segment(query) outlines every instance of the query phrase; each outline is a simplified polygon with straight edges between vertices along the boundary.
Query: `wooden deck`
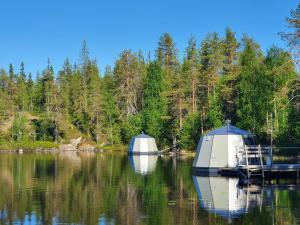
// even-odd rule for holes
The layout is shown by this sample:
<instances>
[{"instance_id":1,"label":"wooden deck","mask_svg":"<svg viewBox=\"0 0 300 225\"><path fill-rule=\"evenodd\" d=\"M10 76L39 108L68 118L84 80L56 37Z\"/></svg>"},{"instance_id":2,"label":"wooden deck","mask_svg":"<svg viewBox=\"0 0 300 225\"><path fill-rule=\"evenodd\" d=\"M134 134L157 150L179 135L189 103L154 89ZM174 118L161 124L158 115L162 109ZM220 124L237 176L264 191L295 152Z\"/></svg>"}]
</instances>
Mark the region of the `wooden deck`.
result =
<instances>
[{"instance_id":1,"label":"wooden deck","mask_svg":"<svg viewBox=\"0 0 300 225\"><path fill-rule=\"evenodd\" d=\"M237 169L238 170L240 175L243 174L241 175L247 176L248 172L250 177L255 177L259 176L267 178L281 178L285 177L294 178L300 178L300 164L274 164L270 166L266 165L260 166L262 165L239 165Z\"/></svg>"},{"instance_id":2,"label":"wooden deck","mask_svg":"<svg viewBox=\"0 0 300 225\"><path fill-rule=\"evenodd\" d=\"M270 166L266 165L263 165L263 169L267 171L296 171L300 170L300 164L274 164ZM248 168L251 170L260 169L261 171L261 165L248 165ZM247 169L247 165L240 165L239 164L238 169Z\"/></svg>"}]
</instances>

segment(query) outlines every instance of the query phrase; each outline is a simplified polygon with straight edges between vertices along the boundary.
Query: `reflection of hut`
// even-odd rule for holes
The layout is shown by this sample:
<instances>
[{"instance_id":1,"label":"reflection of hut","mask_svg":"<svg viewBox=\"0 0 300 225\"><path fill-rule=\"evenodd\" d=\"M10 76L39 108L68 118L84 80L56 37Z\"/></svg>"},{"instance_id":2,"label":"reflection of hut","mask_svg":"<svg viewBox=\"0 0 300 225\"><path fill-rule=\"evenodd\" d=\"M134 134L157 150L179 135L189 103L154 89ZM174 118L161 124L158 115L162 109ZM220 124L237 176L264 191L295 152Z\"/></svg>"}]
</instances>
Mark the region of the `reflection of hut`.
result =
<instances>
[{"instance_id":1,"label":"reflection of hut","mask_svg":"<svg viewBox=\"0 0 300 225\"><path fill-rule=\"evenodd\" d=\"M129 145L129 149L128 153L131 154L157 154L158 152L158 151L155 140L154 138L143 133L139 135L132 138Z\"/></svg>"},{"instance_id":2,"label":"reflection of hut","mask_svg":"<svg viewBox=\"0 0 300 225\"><path fill-rule=\"evenodd\" d=\"M246 196L242 190L237 187L238 182L238 178L211 177L201 177L193 176L194 185L197 191L201 206L210 212L215 213L224 217L229 217L238 215L246 211Z\"/></svg>"},{"instance_id":3,"label":"reflection of hut","mask_svg":"<svg viewBox=\"0 0 300 225\"><path fill-rule=\"evenodd\" d=\"M237 154L237 149L242 148L246 145L254 145L253 136L250 132L240 129L231 125L228 122L226 125L210 132L202 136L198 144L196 156L193 163L193 167L198 170L213 172L217 172L221 168L235 168L239 160L242 160L242 156Z\"/></svg>"},{"instance_id":4,"label":"reflection of hut","mask_svg":"<svg viewBox=\"0 0 300 225\"><path fill-rule=\"evenodd\" d=\"M129 158L130 163L133 168L135 172L144 175L146 175L154 171L156 167L158 156L156 155L130 155Z\"/></svg>"}]
</instances>

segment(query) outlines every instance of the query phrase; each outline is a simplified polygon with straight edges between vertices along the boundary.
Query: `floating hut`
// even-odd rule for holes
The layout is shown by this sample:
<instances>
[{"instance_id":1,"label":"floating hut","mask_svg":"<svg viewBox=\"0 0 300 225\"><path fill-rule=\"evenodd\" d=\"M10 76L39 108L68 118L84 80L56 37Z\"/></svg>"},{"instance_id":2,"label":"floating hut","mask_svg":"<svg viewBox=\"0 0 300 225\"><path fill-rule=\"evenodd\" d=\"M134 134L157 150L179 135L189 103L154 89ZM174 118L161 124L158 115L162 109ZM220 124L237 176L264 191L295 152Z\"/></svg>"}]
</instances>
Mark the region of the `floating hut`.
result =
<instances>
[{"instance_id":1,"label":"floating hut","mask_svg":"<svg viewBox=\"0 0 300 225\"><path fill-rule=\"evenodd\" d=\"M131 154L158 154L158 151L155 140L153 137L147 135L142 132L143 133L139 135L132 138L130 142L129 147L128 153Z\"/></svg>"},{"instance_id":2,"label":"floating hut","mask_svg":"<svg viewBox=\"0 0 300 225\"><path fill-rule=\"evenodd\" d=\"M249 131L243 130L233 126L227 121L227 124L202 136L198 144L196 157L193 162L193 169L198 170L196 171L214 173L219 172L220 169L225 168L236 168L237 166L243 159L242 155L239 155L237 150L244 147L246 145L254 145L254 141L253 136Z\"/></svg>"},{"instance_id":3,"label":"floating hut","mask_svg":"<svg viewBox=\"0 0 300 225\"><path fill-rule=\"evenodd\" d=\"M136 173L144 175L147 175L155 171L156 166L158 157L158 155L129 155L129 160L130 164Z\"/></svg>"},{"instance_id":4,"label":"floating hut","mask_svg":"<svg viewBox=\"0 0 300 225\"><path fill-rule=\"evenodd\" d=\"M200 174L219 175L233 177L238 176L244 179L249 179L252 177L273 178L288 177L298 179L300 178L300 164L277 164L273 163L273 152L271 146L267 146L255 145L253 135L248 131L243 130L233 126L228 123L226 125L210 132L209 132L202 136L198 144L196 157L194 158L193 165L193 172Z\"/></svg>"}]
</instances>

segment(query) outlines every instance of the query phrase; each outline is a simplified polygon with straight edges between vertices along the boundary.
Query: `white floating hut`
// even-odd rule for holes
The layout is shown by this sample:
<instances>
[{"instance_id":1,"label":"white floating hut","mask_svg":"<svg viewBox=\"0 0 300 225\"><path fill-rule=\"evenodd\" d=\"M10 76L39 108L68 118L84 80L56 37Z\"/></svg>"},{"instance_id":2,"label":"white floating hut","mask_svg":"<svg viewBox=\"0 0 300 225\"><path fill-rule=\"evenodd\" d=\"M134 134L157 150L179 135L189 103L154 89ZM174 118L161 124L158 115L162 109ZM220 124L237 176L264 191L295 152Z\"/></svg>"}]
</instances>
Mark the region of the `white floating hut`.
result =
<instances>
[{"instance_id":1,"label":"white floating hut","mask_svg":"<svg viewBox=\"0 0 300 225\"><path fill-rule=\"evenodd\" d=\"M143 133L139 135L132 138L130 142L129 147L128 153L131 154L158 154L158 151L156 143L154 138L145 134L142 132Z\"/></svg>"},{"instance_id":2,"label":"white floating hut","mask_svg":"<svg viewBox=\"0 0 300 225\"><path fill-rule=\"evenodd\" d=\"M254 141L253 136L249 131L243 130L231 125L228 121L227 124L202 136L198 144L196 157L193 162L193 168L199 171L213 173L217 172L222 168L236 168L237 164L241 162L243 158L237 150L242 148L246 145L254 145Z\"/></svg>"},{"instance_id":3,"label":"white floating hut","mask_svg":"<svg viewBox=\"0 0 300 225\"><path fill-rule=\"evenodd\" d=\"M135 172L143 175L147 175L155 171L156 166L158 157L158 155L129 155L129 160L131 165Z\"/></svg>"},{"instance_id":4,"label":"white floating hut","mask_svg":"<svg viewBox=\"0 0 300 225\"><path fill-rule=\"evenodd\" d=\"M238 184L238 178L212 177L207 177L193 176L193 180L198 196L201 206L210 213L214 213L223 217L229 219L237 217L247 212L249 208L256 208L261 201L261 193L257 192L251 193L250 191L244 190Z\"/></svg>"}]
</instances>

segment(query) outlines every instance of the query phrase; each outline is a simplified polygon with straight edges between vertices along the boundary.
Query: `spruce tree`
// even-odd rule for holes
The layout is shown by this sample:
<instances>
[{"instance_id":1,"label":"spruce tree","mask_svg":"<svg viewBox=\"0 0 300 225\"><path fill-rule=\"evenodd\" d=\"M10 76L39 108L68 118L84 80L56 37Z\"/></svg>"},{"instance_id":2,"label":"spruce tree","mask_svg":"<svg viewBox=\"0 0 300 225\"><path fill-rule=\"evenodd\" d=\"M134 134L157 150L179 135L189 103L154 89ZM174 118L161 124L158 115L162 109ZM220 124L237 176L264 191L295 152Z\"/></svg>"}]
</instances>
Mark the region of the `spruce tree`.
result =
<instances>
[{"instance_id":1,"label":"spruce tree","mask_svg":"<svg viewBox=\"0 0 300 225\"><path fill-rule=\"evenodd\" d=\"M35 86L33 85L35 85L32 79L32 77L31 73L29 73L28 78L26 82L26 91L28 98L28 103L27 101L28 106L27 107L30 112L33 112L34 108L34 90Z\"/></svg>"},{"instance_id":2,"label":"spruce tree","mask_svg":"<svg viewBox=\"0 0 300 225\"><path fill-rule=\"evenodd\" d=\"M116 79L111 68L112 67L107 66L105 70L105 73L101 83L101 88L103 99L101 106L103 110L104 117L103 118L103 128L106 135L106 138L109 144L111 145L120 143L120 111L117 105L117 97L116 99L117 88Z\"/></svg>"},{"instance_id":3,"label":"spruce tree","mask_svg":"<svg viewBox=\"0 0 300 225\"><path fill-rule=\"evenodd\" d=\"M158 47L156 50L156 60L158 64L162 67L164 73L165 91L165 95L167 98L167 109L169 118L168 122L165 127L166 135L170 137L174 145L176 144L176 140L183 123L183 119L184 89L183 79L181 75L181 69L179 61L177 57L177 50L173 39L169 33L164 33L160 38L158 43Z\"/></svg>"},{"instance_id":4,"label":"spruce tree","mask_svg":"<svg viewBox=\"0 0 300 225\"><path fill-rule=\"evenodd\" d=\"M147 70L147 75L145 81L144 93L143 116L143 126L146 133L153 136L161 141L161 143L164 138L163 128L164 122L164 117L166 114L166 100L164 94L164 83L163 76L164 78L163 72L161 68L157 62L151 62Z\"/></svg>"},{"instance_id":5,"label":"spruce tree","mask_svg":"<svg viewBox=\"0 0 300 225\"><path fill-rule=\"evenodd\" d=\"M69 112L70 108L70 97L71 81L73 73L72 67L70 63L69 59L66 59L64 63L63 68L60 72L59 70L57 81L58 81L59 93L61 97L63 111L66 116Z\"/></svg>"},{"instance_id":6,"label":"spruce tree","mask_svg":"<svg viewBox=\"0 0 300 225\"><path fill-rule=\"evenodd\" d=\"M22 111L27 110L28 108L28 96L26 90L26 76L24 67L24 63L22 62L20 65L20 70L19 74L16 79L16 85L18 92L17 90L16 102L19 110Z\"/></svg>"}]
</instances>

